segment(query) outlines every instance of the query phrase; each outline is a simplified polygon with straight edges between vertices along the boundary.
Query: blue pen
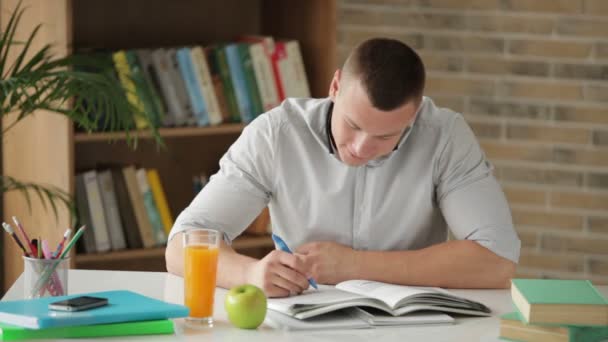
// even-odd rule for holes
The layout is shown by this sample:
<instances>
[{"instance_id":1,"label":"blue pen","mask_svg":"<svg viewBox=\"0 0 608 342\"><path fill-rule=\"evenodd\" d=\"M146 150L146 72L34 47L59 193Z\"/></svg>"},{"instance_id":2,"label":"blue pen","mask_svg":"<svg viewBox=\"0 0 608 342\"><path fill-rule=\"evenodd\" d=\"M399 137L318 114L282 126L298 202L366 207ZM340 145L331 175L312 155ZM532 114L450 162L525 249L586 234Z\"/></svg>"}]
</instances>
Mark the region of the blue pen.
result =
<instances>
[{"instance_id":1,"label":"blue pen","mask_svg":"<svg viewBox=\"0 0 608 342\"><path fill-rule=\"evenodd\" d=\"M283 251L288 253L293 254L292 252L284 241L277 235L276 234L272 234L272 240L275 242L279 249ZM308 278L309 283L313 288L318 289L318 286L316 282L313 278Z\"/></svg>"}]
</instances>

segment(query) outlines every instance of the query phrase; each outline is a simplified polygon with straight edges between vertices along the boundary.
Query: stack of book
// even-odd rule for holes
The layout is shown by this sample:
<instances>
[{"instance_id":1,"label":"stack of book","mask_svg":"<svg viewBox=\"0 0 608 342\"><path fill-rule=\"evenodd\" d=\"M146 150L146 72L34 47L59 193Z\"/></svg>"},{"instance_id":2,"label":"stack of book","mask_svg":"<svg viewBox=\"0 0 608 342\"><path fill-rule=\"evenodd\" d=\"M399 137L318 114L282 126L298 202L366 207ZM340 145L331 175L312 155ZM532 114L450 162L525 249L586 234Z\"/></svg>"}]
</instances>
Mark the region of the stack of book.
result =
<instances>
[{"instance_id":1,"label":"stack of book","mask_svg":"<svg viewBox=\"0 0 608 342\"><path fill-rule=\"evenodd\" d=\"M500 329L500 337L506 340L517 341L564 342L587 342L608 341L608 302L588 280L520 279L513 279L511 289L512 300L516 311L501 316Z\"/></svg>"},{"instance_id":2,"label":"stack of book","mask_svg":"<svg viewBox=\"0 0 608 342\"><path fill-rule=\"evenodd\" d=\"M110 250L117 250L126 248L137 249L164 245L173 223L173 219L157 169L136 168L132 166L126 166L103 170L91 170L77 174L76 179L76 200L79 222L90 228L84 233L80 250L89 253L106 252Z\"/></svg>"},{"instance_id":3,"label":"stack of book","mask_svg":"<svg viewBox=\"0 0 608 342\"><path fill-rule=\"evenodd\" d=\"M48 297L30 300L21 300L0 302L0 341L34 339L82 338L93 337L168 334L174 334L173 318L186 317L190 311L185 306L163 302L134 292L122 290L91 293L85 295L104 298L108 300L108 305L83 311L54 311L49 309L49 304L83 295L73 295L57 297Z\"/></svg>"}]
</instances>

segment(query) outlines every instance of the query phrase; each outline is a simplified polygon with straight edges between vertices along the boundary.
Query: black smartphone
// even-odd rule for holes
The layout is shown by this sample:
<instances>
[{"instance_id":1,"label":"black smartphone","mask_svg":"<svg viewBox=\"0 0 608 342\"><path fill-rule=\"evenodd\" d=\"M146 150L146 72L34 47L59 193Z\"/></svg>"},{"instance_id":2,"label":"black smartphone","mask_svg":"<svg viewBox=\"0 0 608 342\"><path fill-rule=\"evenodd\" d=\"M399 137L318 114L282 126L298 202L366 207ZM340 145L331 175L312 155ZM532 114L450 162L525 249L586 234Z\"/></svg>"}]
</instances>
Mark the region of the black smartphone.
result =
<instances>
[{"instance_id":1,"label":"black smartphone","mask_svg":"<svg viewBox=\"0 0 608 342\"><path fill-rule=\"evenodd\" d=\"M61 311L80 311L99 307L104 306L108 304L108 300L106 298L87 296L80 296L69 299L50 303L49 308L50 310Z\"/></svg>"}]
</instances>

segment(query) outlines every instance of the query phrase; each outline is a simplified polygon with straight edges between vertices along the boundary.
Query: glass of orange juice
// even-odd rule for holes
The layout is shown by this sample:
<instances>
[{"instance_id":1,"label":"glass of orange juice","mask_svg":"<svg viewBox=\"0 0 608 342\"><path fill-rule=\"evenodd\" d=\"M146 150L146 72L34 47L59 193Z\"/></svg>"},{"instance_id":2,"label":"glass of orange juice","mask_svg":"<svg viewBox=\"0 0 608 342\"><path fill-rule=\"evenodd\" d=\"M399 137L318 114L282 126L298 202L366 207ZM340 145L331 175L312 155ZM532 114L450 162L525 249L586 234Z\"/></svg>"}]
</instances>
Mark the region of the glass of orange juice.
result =
<instances>
[{"instance_id":1,"label":"glass of orange juice","mask_svg":"<svg viewBox=\"0 0 608 342\"><path fill-rule=\"evenodd\" d=\"M190 310L188 321L194 322L201 325L213 327L213 315L214 297L216 282L217 263L219 250L219 246L221 233L215 230L203 229L190 229L184 232L184 248L185 252L184 269L184 296L185 304Z\"/></svg>"}]
</instances>

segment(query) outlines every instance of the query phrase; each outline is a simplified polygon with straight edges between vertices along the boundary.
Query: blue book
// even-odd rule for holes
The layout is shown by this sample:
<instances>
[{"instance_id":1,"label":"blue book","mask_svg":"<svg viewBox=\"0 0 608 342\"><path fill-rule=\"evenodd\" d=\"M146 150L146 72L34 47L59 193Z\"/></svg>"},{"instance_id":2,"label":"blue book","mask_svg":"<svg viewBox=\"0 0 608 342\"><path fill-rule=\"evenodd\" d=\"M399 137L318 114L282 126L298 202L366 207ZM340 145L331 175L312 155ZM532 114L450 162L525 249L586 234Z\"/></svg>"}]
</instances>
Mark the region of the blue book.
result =
<instances>
[{"instance_id":1,"label":"blue book","mask_svg":"<svg viewBox=\"0 0 608 342\"><path fill-rule=\"evenodd\" d=\"M238 44L230 44L225 47L226 56L231 76L242 121L245 123L251 122L255 116L251 102L248 94L244 68L239 57Z\"/></svg>"},{"instance_id":2,"label":"blue book","mask_svg":"<svg viewBox=\"0 0 608 342\"><path fill-rule=\"evenodd\" d=\"M178 66L185 83L186 88L190 101L198 126L209 126L209 119L205 102L202 94L202 90L199 85L196 79L195 71L190 52L190 48L185 47L183 48L177 49L176 55Z\"/></svg>"},{"instance_id":3,"label":"blue book","mask_svg":"<svg viewBox=\"0 0 608 342\"><path fill-rule=\"evenodd\" d=\"M0 323L3 323L26 328L37 329L56 327L75 326L151 320L158 320L188 316L190 310L182 305L172 304L138 294L130 291L123 290L121 291L110 291L54 297L48 297L30 300L24 300L0 302ZM109 303L105 306L93 309L73 312L53 311L48 308L49 303L81 296L83 295L107 298Z\"/></svg>"}]
</instances>

